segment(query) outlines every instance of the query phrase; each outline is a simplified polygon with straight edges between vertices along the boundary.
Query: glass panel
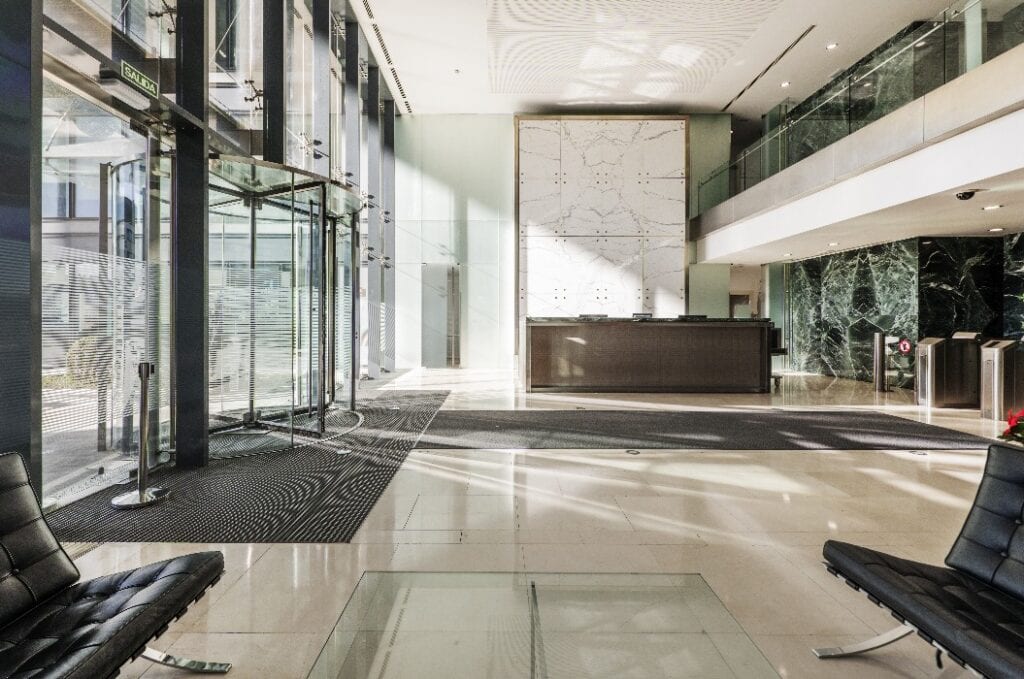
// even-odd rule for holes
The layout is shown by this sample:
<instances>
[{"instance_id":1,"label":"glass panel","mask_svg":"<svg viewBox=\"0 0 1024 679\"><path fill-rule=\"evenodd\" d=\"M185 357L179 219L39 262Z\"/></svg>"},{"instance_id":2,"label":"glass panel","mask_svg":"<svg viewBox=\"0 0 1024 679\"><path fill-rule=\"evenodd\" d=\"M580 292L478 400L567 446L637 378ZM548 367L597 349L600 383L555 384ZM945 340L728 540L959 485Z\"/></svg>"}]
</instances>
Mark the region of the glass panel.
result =
<instances>
[{"instance_id":1,"label":"glass panel","mask_svg":"<svg viewBox=\"0 0 1024 679\"><path fill-rule=\"evenodd\" d=\"M161 68L173 68L175 52L175 22L174 3L155 0L43 0L44 15L54 20L58 26L67 28L71 39L99 52L118 66L125 61L156 84L161 93L165 88L161 87L162 75L169 72ZM97 63L93 58L47 31L45 37L47 50L81 73L97 74ZM118 73L100 73L103 88L128 88ZM173 91L173 84L166 89Z\"/></svg>"},{"instance_id":2,"label":"glass panel","mask_svg":"<svg viewBox=\"0 0 1024 679\"><path fill-rule=\"evenodd\" d=\"M223 187L211 189L209 291L210 390L211 457L229 457L284 449L293 445L292 428L293 397L292 350L292 190L263 198ZM248 174L250 184L254 179L253 166L231 167L233 163L217 162L217 171L223 174Z\"/></svg>"},{"instance_id":3,"label":"glass panel","mask_svg":"<svg viewBox=\"0 0 1024 679\"><path fill-rule=\"evenodd\" d=\"M314 144L312 113L313 109L313 39L311 10L305 0L295 0L291 5L291 11L287 12L288 19L287 80L286 127L286 160L288 164L301 169L311 168Z\"/></svg>"},{"instance_id":4,"label":"glass panel","mask_svg":"<svg viewBox=\"0 0 1024 679\"><path fill-rule=\"evenodd\" d=\"M342 408L353 409L355 404L351 402L352 376L352 302L354 274L352 252L352 237L351 218L337 219L336 232L337 274L337 289L335 299L335 313L337 330L335 347L336 357L336 370L334 399Z\"/></svg>"},{"instance_id":5,"label":"glass panel","mask_svg":"<svg viewBox=\"0 0 1024 679\"><path fill-rule=\"evenodd\" d=\"M470 573L369 572L364 573L309 675L310 679L351 679L419 676L562 677L718 677L777 678L779 676L700 575Z\"/></svg>"},{"instance_id":6,"label":"glass panel","mask_svg":"<svg viewBox=\"0 0 1024 679\"><path fill-rule=\"evenodd\" d=\"M262 41L263 29L263 0L214 0L210 53L210 107L230 119L241 129L257 130L263 128L263 110L262 91L264 86Z\"/></svg>"},{"instance_id":7,"label":"glass panel","mask_svg":"<svg viewBox=\"0 0 1024 679\"><path fill-rule=\"evenodd\" d=\"M169 286L168 259L170 162L155 153L159 148L146 137L132 131L128 123L48 78L44 79L42 273L43 493L47 506L61 505L108 485L125 480L137 465L139 418L138 364L144 361L158 364L150 395L154 460L160 447L170 445Z\"/></svg>"},{"instance_id":8,"label":"glass panel","mask_svg":"<svg viewBox=\"0 0 1024 679\"><path fill-rule=\"evenodd\" d=\"M322 188L318 187L296 192L293 212L295 280L294 284L296 381L295 386L296 426L306 430L316 429L314 422L321 404L321 388L320 379L323 367L320 349L323 326L321 296L324 290L322 278L324 271L323 263L324 259L321 223L322 201Z\"/></svg>"}]
</instances>

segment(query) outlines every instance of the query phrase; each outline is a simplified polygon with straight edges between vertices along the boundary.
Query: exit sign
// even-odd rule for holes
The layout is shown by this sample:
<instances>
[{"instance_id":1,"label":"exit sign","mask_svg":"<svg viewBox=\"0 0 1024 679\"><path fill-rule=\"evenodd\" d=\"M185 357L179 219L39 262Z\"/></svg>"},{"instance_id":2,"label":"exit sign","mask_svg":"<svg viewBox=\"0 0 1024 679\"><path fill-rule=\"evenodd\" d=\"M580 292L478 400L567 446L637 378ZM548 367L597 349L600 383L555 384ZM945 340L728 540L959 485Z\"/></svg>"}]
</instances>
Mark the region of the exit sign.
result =
<instances>
[{"instance_id":1,"label":"exit sign","mask_svg":"<svg viewBox=\"0 0 1024 679\"><path fill-rule=\"evenodd\" d=\"M159 89L156 81L152 79L126 61L121 61L121 77L126 81L138 89L154 98L159 98Z\"/></svg>"}]
</instances>

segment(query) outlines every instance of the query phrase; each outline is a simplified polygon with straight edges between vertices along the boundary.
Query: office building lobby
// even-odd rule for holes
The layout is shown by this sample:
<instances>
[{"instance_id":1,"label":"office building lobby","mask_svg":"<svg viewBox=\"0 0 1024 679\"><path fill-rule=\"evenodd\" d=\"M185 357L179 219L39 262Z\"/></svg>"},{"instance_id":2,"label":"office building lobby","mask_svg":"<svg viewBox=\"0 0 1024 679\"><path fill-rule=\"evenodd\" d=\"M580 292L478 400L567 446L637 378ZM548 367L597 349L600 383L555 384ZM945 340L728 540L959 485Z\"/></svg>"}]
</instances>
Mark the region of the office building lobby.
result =
<instances>
[{"instance_id":1,"label":"office building lobby","mask_svg":"<svg viewBox=\"0 0 1024 679\"><path fill-rule=\"evenodd\" d=\"M238 679L901 679L1024 676L1024 0L0 0L0 679L84 679L222 676Z\"/></svg>"}]
</instances>

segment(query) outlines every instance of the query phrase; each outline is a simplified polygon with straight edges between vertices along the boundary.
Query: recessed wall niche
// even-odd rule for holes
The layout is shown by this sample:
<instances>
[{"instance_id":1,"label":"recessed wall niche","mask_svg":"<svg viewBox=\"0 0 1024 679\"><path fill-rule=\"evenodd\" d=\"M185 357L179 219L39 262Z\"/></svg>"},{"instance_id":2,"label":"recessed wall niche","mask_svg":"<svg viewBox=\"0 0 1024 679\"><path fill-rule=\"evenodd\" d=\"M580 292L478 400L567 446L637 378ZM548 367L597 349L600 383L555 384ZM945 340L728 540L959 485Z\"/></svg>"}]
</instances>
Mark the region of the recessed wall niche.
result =
<instances>
[{"instance_id":1,"label":"recessed wall niche","mask_svg":"<svg viewBox=\"0 0 1024 679\"><path fill-rule=\"evenodd\" d=\"M581 314L605 314L615 317L642 311L669 318L685 312L685 257L687 141L686 117L530 117L517 118L517 194L519 249L519 317L574 316Z\"/></svg>"}]
</instances>

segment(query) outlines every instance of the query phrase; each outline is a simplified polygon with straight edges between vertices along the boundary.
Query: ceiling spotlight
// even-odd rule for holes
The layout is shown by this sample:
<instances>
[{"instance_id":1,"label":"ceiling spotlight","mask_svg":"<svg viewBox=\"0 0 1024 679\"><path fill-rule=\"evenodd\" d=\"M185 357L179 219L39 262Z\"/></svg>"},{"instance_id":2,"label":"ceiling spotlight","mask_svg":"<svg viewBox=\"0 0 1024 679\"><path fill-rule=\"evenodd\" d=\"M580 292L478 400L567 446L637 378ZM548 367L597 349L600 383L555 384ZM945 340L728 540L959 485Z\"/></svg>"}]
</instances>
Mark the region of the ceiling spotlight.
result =
<instances>
[{"instance_id":1,"label":"ceiling spotlight","mask_svg":"<svg viewBox=\"0 0 1024 679\"><path fill-rule=\"evenodd\" d=\"M781 87L783 88L787 88L791 85L790 81L785 81L781 83Z\"/></svg>"},{"instance_id":2,"label":"ceiling spotlight","mask_svg":"<svg viewBox=\"0 0 1024 679\"><path fill-rule=\"evenodd\" d=\"M783 256L787 258L792 257L792 253L784 253L784 255Z\"/></svg>"},{"instance_id":3,"label":"ceiling spotlight","mask_svg":"<svg viewBox=\"0 0 1024 679\"><path fill-rule=\"evenodd\" d=\"M927 44L928 43L924 41L920 41L914 45L918 48L922 48L926 46Z\"/></svg>"},{"instance_id":4,"label":"ceiling spotlight","mask_svg":"<svg viewBox=\"0 0 1024 679\"><path fill-rule=\"evenodd\" d=\"M831 242L827 245L830 247L835 247L839 246L839 243L837 242Z\"/></svg>"},{"instance_id":5,"label":"ceiling spotlight","mask_svg":"<svg viewBox=\"0 0 1024 679\"><path fill-rule=\"evenodd\" d=\"M988 230L989 232L994 233L999 233L1004 231L1004 228L1000 228L998 227L996 228L992 228Z\"/></svg>"},{"instance_id":6,"label":"ceiling spotlight","mask_svg":"<svg viewBox=\"0 0 1024 679\"><path fill-rule=\"evenodd\" d=\"M825 49L829 51L832 51L838 48L838 43L834 42L833 42L826 45Z\"/></svg>"},{"instance_id":7,"label":"ceiling spotlight","mask_svg":"<svg viewBox=\"0 0 1024 679\"><path fill-rule=\"evenodd\" d=\"M1001 204L998 204L994 205L989 205L982 208L983 211L992 211L1000 209L1005 206Z\"/></svg>"}]
</instances>

